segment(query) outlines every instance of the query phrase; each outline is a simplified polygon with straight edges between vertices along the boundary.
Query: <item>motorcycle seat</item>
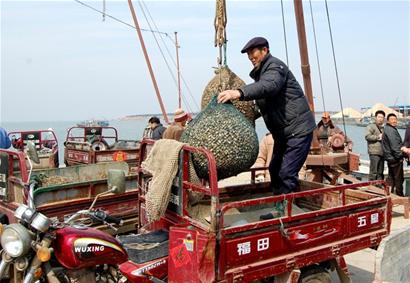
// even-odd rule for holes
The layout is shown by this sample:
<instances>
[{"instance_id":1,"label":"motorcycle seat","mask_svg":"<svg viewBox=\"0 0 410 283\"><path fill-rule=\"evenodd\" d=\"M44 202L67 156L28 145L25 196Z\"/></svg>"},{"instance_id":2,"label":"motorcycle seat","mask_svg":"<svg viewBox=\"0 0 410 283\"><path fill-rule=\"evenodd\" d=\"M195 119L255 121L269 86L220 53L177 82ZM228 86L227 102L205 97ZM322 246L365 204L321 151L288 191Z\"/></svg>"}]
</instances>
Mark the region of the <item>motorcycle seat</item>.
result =
<instances>
[{"instance_id":1,"label":"motorcycle seat","mask_svg":"<svg viewBox=\"0 0 410 283\"><path fill-rule=\"evenodd\" d=\"M122 244L127 252L129 257L129 260L135 263L139 264L154 260L168 255L168 243L169 235L168 231L164 230L158 230L146 234L132 235L127 235L119 236L118 239Z\"/></svg>"}]
</instances>

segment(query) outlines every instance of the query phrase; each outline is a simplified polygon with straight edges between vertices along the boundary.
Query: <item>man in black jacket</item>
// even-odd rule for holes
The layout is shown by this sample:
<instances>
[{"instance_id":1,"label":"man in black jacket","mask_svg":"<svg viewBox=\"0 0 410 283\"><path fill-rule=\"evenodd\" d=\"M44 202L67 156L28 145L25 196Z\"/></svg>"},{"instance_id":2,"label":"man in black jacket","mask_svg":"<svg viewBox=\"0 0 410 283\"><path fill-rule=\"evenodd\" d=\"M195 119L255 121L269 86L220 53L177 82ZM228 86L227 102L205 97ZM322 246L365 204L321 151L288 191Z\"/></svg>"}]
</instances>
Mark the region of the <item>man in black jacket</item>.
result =
<instances>
[{"instance_id":1,"label":"man in black jacket","mask_svg":"<svg viewBox=\"0 0 410 283\"><path fill-rule=\"evenodd\" d=\"M148 122L151 130L150 138L154 140L157 140L162 139L162 136L166 129L160 122L160 120L159 118L154 116L155 117L151 117Z\"/></svg>"},{"instance_id":2,"label":"man in black jacket","mask_svg":"<svg viewBox=\"0 0 410 283\"><path fill-rule=\"evenodd\" d=\"M403 172L403 154L402 150L404 149L402 139L397 129L397 117L394 113L387 114L387 123L384 129L382 137L382 143L384 155L384 159L387 161L389 172L388 183L390 184L392 193L395 193L399 196L403 196L403 183L404 179Z\"/></svg>"},{"instance_id":3,"label":"man in black jacket","mask_svg":"<svg viewBox=\"0 0 410 283\"><path fill-rule=\"evenodd\" d=\"M301 87L292 73L284 63L270 54L268 41L260 36L250 40L240 52L246 53L254 68L249 74L256 82L244 86L237 90L228 90L221 92L218 96L218 102L222 103L236 99L248 101L255 100L259 108L268 130L272 133L275 142L272 159L269 168L272 189L275 195L291 193L298 189L298 173L307 157L312 139L312 133L316 126L313 113L310 109L306 98Z\"/></svg>"}]
</instances>

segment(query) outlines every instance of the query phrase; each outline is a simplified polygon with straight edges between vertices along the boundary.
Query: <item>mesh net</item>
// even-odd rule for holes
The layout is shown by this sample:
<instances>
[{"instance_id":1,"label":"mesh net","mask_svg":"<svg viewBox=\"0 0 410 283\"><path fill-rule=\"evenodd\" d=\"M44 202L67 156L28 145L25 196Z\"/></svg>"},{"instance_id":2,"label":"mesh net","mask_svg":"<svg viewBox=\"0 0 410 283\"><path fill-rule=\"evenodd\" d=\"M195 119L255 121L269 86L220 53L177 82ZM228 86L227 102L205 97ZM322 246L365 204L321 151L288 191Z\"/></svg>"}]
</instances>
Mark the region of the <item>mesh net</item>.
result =
<instances>
[{"instance_id":1,"label":"mesh net","mask_svg":"<svg viewBox=\"0 0 410 283\"><path fill-rule=\"evenodd\" d=\"M253 125L231 104L221 104L217 103L216 92L205 109L198 114L188 125L181 138L181 141L196 147L203 147L209 149L213 154L216 160L218 179L222 179L236 175L251 167L257 158L258 152L258 139ZM192 159L196 173L201 178L208 179L208 168L206 159L203 155L193 154Z\"/></svg>"}]
</instances>

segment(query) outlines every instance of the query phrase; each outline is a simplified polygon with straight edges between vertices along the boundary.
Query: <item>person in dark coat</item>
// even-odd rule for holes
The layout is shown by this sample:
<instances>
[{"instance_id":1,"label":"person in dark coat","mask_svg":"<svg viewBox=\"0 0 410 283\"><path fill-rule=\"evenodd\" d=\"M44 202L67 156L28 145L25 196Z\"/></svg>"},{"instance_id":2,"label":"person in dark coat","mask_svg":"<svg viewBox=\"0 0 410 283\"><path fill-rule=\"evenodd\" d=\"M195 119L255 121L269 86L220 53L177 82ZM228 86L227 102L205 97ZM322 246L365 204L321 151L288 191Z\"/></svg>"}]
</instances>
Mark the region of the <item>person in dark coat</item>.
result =
<instances>
[{"instance_id":1,"label":"person in dark coat","mask_svg":"<svg viewBox=\"0 0 410 283\"><path fill-rule=\"evenodd\" d=\"M285 194L297 191L298 187L298 173L307 157L312 139L312 134L316 126L313 113L310 109L306 98L301 87L294 76L285 63L270 54L268 41L262 37L257 37L250 40L240 52L247 54L254 67L250 74L255 82L244 86L236 90L228 90L221 92L218 96L218 102L222 103L232 100L238 99L247 101L254 100L259 108L266 125L275 142L272 158L269 167L272 188L275 195Z\"/></svg>"},{"instance_id":2,"label":"person in dark coat","mask_svg":"<svg viewBox=\"0 0 410 283\"><path fill-rule=\"evenodd\" d=\"M391 187L391 191L399 196L403 196L403 183L404 179L403 172L403 161L404 155L402 151L406 148L403 145L402 139L397 129L397 116L391 112L387 117L387 123L384 129L382 137L382 143L384 155L385 160L387 161L389 173L388 182Z\"/></svg>"},{"instance_id":3,"label":"person in dark coat","mask_svg":"<svg viewBox=\"0 0 410 283\"><path fill-rule=\"evenodd\" d=\"M369 172L369 180L384 180L384 173L383 175L384 168L384 157L382 145L382 136L384 128L383 126L385 118L385 112L381 110L377 110L375 114L376 121L372 123L367 126L365 138L367 142L368 152L370 161Z\"/></svg>"},{"instance_id":4,"label":"person in dark coat","mask_svg":"<svg viewBox=\"0 0 410 283\"><path fill-rule=\"evenodd\" d=\"M157 140L162 139L163 133L165 132L166 128L160 123L160 119L159 118L154 116L155 117L151 117L148 122L151 129L150 138L154 140Z\"/></svg>"}]
</instances>

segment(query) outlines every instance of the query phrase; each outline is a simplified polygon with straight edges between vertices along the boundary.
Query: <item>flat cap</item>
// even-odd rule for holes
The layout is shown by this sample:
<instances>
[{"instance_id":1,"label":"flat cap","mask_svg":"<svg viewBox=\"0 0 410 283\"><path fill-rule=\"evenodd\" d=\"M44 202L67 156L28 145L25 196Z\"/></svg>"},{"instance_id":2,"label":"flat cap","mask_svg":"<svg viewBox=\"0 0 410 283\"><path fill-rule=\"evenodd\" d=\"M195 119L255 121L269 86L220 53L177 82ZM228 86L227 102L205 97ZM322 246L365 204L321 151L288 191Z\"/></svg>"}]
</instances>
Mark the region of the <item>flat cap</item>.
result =
<instances>
[{"instance_id":1,"label":"flat cap","mask_svg":"<svg viewBox=\"0 0 410 283\"><path fill-rule=\"evenodd\" d=\"M267 40L265 38L261 37L255 37L246 43L246 45L242 48L241 53L245 53L250 49L257 47L265 47L269 48L269 44Z\"/></svg>"}]
</instances>

